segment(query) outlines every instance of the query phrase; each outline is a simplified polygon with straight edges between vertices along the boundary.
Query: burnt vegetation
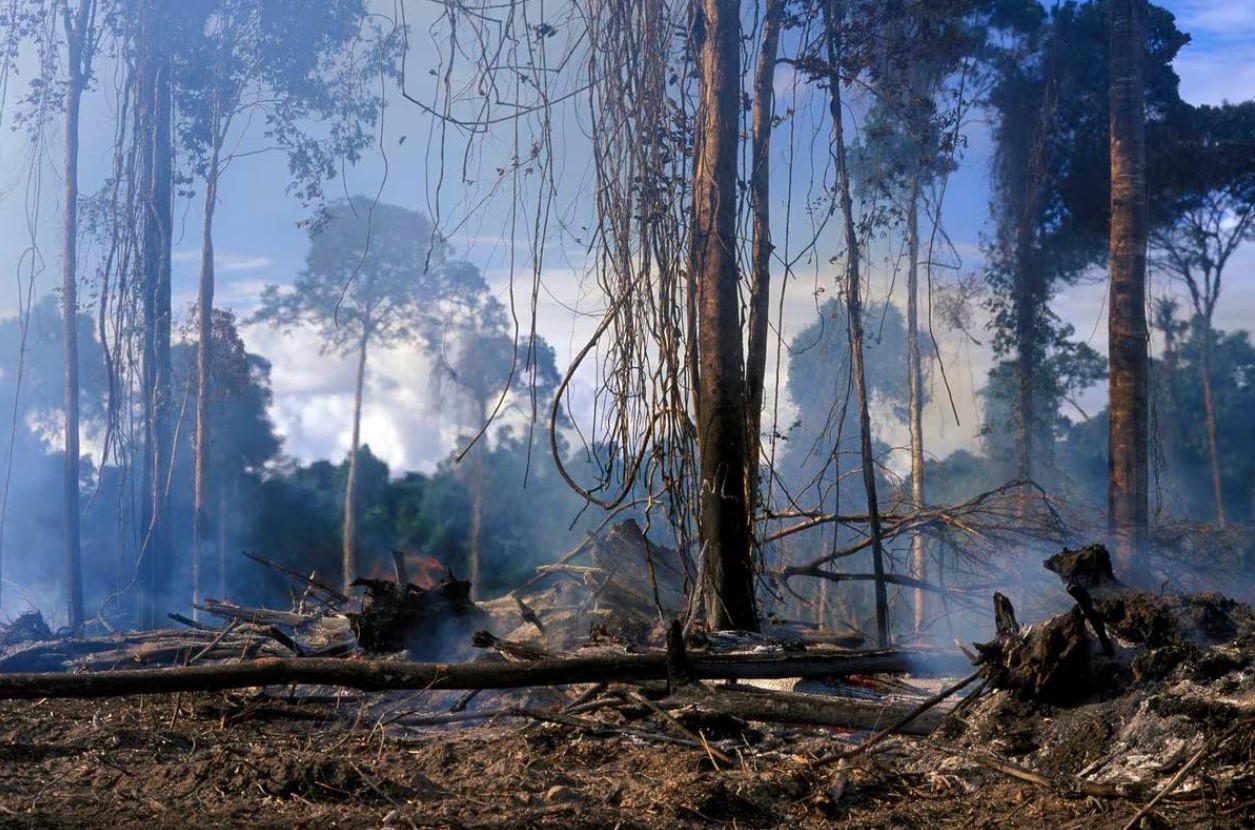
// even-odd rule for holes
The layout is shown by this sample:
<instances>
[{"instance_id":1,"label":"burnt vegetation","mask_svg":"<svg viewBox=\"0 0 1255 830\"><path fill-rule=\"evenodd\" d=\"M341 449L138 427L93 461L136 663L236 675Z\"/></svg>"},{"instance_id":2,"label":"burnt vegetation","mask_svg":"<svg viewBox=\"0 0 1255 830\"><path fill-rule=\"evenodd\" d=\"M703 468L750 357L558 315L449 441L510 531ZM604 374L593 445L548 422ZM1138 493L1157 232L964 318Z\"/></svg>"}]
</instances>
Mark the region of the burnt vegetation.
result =
<instances>
[{"instance_id":1,"label":"burnt vegetation","mask_svg":"<svg viewBox=\"0 0 1255 830\"><path fill-rule=\"evenodd\" d=\"M775 827L1251 827L1255 806L1255 359L1244 280L1255 266L1255 102L1253 89L1203 90L1184 54L1232 61L1232 33L1250 14L1143 0L462 0L445 4L364 0L15 0L0 7L0 268L15 276L0 321L0 826Z\"/></svg>"}]
</instances>

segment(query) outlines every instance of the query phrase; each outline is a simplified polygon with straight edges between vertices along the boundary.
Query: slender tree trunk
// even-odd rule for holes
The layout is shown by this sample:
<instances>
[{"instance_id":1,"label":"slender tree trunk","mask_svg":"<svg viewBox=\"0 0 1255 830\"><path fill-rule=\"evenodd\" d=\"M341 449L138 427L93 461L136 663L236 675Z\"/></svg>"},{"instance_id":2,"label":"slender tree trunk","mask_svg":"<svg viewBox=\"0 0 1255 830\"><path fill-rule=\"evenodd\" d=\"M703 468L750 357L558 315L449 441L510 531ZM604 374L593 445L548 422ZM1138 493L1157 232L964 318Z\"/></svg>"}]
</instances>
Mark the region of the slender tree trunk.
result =
<instances>
[{"instance_id":1,"label":"slender tree trunk","mask_svg":"<svg viewBox=\"0 0 1255 830\"><path fill-rule=\"evenodd\" d=\"M350 584L357 576L355 537L355 503L361 416L363 400L364 379L367 361L369 324L363 324L363 333L359 343L349 463L345 492L343 530L343 593L348 594L350 590Z\"/></svg>"},{"instance_id":2,"label":"slender tree trunk","mask_svg":"<svg viewBox=\"0 0 1255 830\"><path fill-rule=\"evenodd\" d=\"M1111 61L1110 90L1111 191L1109 348L1110 352L1109 527L1117 560L1126 578L1136 585L1148 582L1148 373L1149 367L1145 293L1147 222L1145 170L1143 61L1145 45L1146 0L1111 0Z\"/></svg>"},{"instance_id":3,"label":"slender tree trunk","mask_svg":"<svg viewBox=\"0 0 1255 830\"><path fill-rule=\"evenodd\" d=\"M80 473L80 404L77 280L78 178L79 130L82 93L87 80L85 64L90 61L87 29L94 1L82 0L72 16L68 2L62 11L67 47L68 74L65 96L65 201L64 208L61 309L63 318L65 431L63 493L64 499L64 571L68 627L77 634L83 623L83 606L79 483Z\"/></svg>"},{"instance_id":4,"label":"slender tree trunk","mask_svg":"<svg viewBox=\"0 0 1255 830\"><path fill-rule=\"evenodd\" d=\"M485 468L483 454L488 449L486 445L473 448L471 463L471 511L468 565L468 578L471 583L471 600L477 600L483 595L480 587L482 552L483 520L485 488Z\"/></svg>"},{"instance_id":5,"label":"slender tree trunk","mask_svg":"<svg viewBox=\"0 0 1255 830\"><path fill-rule=\"evenodd\" d=\"M1200 365L1206 430L1217 527L1223 529L1226 524L1226 520L1217 433L1218 429L1211 376L1212 372L1212 347L1213 331L1210 318L1203 318L1202 323L1200 357Z\"/></svg>"},{"instance_id":6,"label":"slender tree trunk","mask_svg":"<svg viewBox=\"0 0 1255 830\"><path fill-rule=\"evenodd\" d=\"M218 597L228 597L226 581L227 565L227 486L220 475L217 484L217 563L218 575L217 585Z\"/></svg>"},{"instance_id":7,"label":"slender tree trunk","mask_svg":"<svg viewBox=\"0 0 1255 830\"><path fill-rule=\"evenodd\" d=\"M699 525L705 560L703 590L707 625L712 629L758 629L754 597L752 548L746 501L747 425L736 247L737 169L740 56L739 4L718 0L701 0L702 34L698 47L699 77L698 136L693 178L694 225L691 232L690 271L697 279L699 398L697 430L701 480Z\"/></svg>"},{"instance_id":8,"label":"slender tree trunk","mask_svg":"<svg viewBox=\"0 0 1255 830\"><path fill-rule=\"evenodd\" d=\"M161 44L162 7L152 1L145 6L140 45L140 128L143 226L140 258L143 312L143 411L146 435L144 454L143 488L145 501L141 535L139 594L139 626L152 627L158 624L171 565L167 508L169 465L172 457L171 424L170 364L172 201L171 87L169 58Z\"/></svg>"},{"instance_id":9,"label":"slender tree trunk","mask_svg":"<svg viewBox=\"0 0 1255 830\"><path fill-rule=\"evenodd\" d=\"M922 425L923 393L922 357L919 344L918 303L918 272L919 246L918 223L919 179L918 170L911 180L908 197L907 227L908 259L907 284L907 313L910 445L912 501L916 509L922 509L925 499L924 476L924 447ZM925 536L918 531L912 535L910 574L917 580L924 581L926 576L926 553ZM927 592L917 588L914 592L914 629L921 632L925 622Z\"/></svg>"},{"instance_id":10,"label":"slender tree trunk","mask_svg":"<svg viewBox=\"0 0 1255 830\"><path fill-rule=\"evenodd\" d=\"M760 492L759 473L764 385L769 328L770 262L773 249L770 231L769 186L770 137L772 129L774 85L774 73L778 52L779 32L785 4L783 0L768 0L764 16L759 58L754 81L752 164L750 179L750 202L753 232L751 289L749 303L749 331L746 361L746 390L749 427L747 434L747 502L751 532Z\"/></svg>"},{"instance_id":11,"label":"slender tree trunk","mask_svg":"<svg viewBox=\"0 0 1255 830\"><path fill-rule=\"evenodd\" d=\"M864 360L864 336L861 305L861 280L857 234L854 219L844 138L840 72L842 11L841 0L829 0L825 7L826 29L828 46L830 109L838 182L840 208L844 216L844 237L847 250L847 310L851 354L855 378L855 389L859 414L862 475L866 496L872 548L877 629L877 638L881 647L887 647L889 640L886 588L884 578L884 555L875 476L875 468Z\"/></svg>"},{"instance_id":12,"label":"slender tree trunk","mask_svg":"<svg viewBox=\"0 0 1255 830\"><path fill-rule=\"evenodd\" d=\"M220 141L218 133L218 115L215 111L211 153L207 172L203 216L201 265L197 307L198 313L197 390L195 448L192 563L193 581L193 605L201 603L203 586L202 580L208 535L208 490L210 435L210 407L213 354L213 311L215 280L213 225L220 171Z\"/></svg>"}]
</instances>

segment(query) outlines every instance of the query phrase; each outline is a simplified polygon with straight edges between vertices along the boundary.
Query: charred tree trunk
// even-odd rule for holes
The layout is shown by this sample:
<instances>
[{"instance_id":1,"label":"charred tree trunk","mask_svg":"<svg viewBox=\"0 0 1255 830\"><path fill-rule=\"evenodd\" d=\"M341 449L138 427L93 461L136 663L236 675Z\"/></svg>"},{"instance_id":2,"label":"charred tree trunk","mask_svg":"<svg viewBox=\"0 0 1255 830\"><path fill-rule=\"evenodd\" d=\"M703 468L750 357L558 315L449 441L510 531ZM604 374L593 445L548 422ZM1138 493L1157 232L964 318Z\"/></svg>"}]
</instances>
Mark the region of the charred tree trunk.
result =
<instances>
[{"instance_id":1,"label":"charred tree trunk","mask_svg":"<svg viewBox=\"0 0 1255 830\"><path fill-rule=\"evenodd\" d=\"M94 6L94 0L82 0L72 14L68 1L62 8L64 32L66 37L68 74L65 95L65 181L61 299L64 348L65 443L64 448L64 575L66 590L68 626L76 633L81 629L83 621L79 482L80 474L80 403L77 280L78 178L79 129L82 93L89 76L92 49L88 29Z\"/></svg>"},{"instance_id":2,"label":"charred tree trunk","mask_svg":"<svg viewBox=\"0 0 1255 830\"><path fill-rule=\"evenodd\" d=\"M785 4L783 0L768 0L764 16L759 58L754 80L753 127L750 185L750 206L752 217L752 268L749 307L749 330L746 363L746 392L749 427L747 433L747 507L752 529L759 496L759 465L761 461L761 430L769 325L770 265L773 248L770 231L769 186L769 156L774 97L774 75L779 43L779 32Z\"/></svg>"},{"instance_id":3,"label":"charred tree trunk","mask_svg":"<svg viewBox=\"0 0 1255 830\"><path fill-rule=\"evenodd\" d=\"M214 131L205 190L200 277L197 308L198 314L197 389L194 478L193 563L193 607L201 603L203 590L202 582L209 526L207 507L210 441L210 408L213 356L213 308L215 284L213 226L220 172L221 135L218 131L217 95L215 95Z\"/></svg>"},{"instance_id":4,"label":"charred tree trunk","mask_svg":"<svg viewBox=\"0 0 1255 830\"><path fill-rule=\"evenodd\" d=\"M698 27L699 103L693 182L693 226L691 234L690 273L697 281L698 355L699 363L697 429L701 481L699 528L704 550L703 592L707 625L711 628L757 630L758 623L754 598L752 549L746 500L747 424L736 252L737 168L740 56L739 5L716 0L702 0Z\"/></svg>"},{"instance_id":5,"label":"charred tree trunk","mask_svg":"<svg viewBox=\"0 0 1255 830\"><path fill-rule=\"evenodd\" d=\"M172 166L171 120L172 98L169 57L162 43L161 5L146 3L140 29L139 57L140 69L138 108L143 222L140 260L142 293L143 343L142 395L145 430L143 486L144 507L139 558L139 626L156 627L161 617L158 600L165 589L171 564L167 507L169 465L171 460L170 327L171 320Z\"/></svg>"},{"instance_id":6,"label":"charred tree trunk","mask_svg":"<svg viewBox=\"0 0 1255 830\"><path fill-rule=\"evenodd\" d=\"M850 350L855 378L855 390L859 415L863 483L866 494L874 576L878 644L884 647L889 640L882 532L879 514L863 348L863 327L861 303L861 280L858 241L854 218L844 138L840 70L843 11L841 0L829 0L825 7L830 114L832 119L833 140L837 171L840 208L844 215L844 239L847 250L847 314L849 326Z\"/></svg>"},{"instance_id":7,"label":"charred tree trunk","mask_svg":"<svg viewBox=\"0 0 1255 830\"><path fill-rule=\"evenodd\" d=\"M369 323L364 320L362 334L359 342L351 439L344 503L344 511L342 545L343 559L343 591L349 593L351 584L356 578L355 513L355 497L359 447L360 443L360 425L363 400L364 378L366 369L369 333Z\"/></svg>"},{"instance_id":8,"label":"charred tree trunk","mask_svg":"<svg viewBox=\"0 0 1255 830\"><path fill-rule=\"evenodd\" d=\"M1113 0L1111 7L1111 60L1110 93L1111 195L1109 348L1110 352L1109 531L1114 542L1116 558L1128 580L1143 585L1149 577L1146 546L1148 539L1148 344L1145 303L1147 216L1145 169L1143 60L1144 56L1146 0Z\"/></svg>"},{"instance_id":9,"label":"charred tree trunk","mask_svg":"<svg viewBox=\"0 0 1255 830\"><path fill-rule=\"evenodd\" d=\"M924 476L924 450L922 424L923 394L922 358L919 342L918 301L919 242L918 227L919 170L911 178L908 196L907 225L908 268L907 275L907 314L910 448L911 470L911 496L915 509L923 509L925 499ZM918 530L912 535L910 573L913 578L922 582L926 577L926 551L924 534ZM927 592L917 588L914 592L914 630L920 632L925 624Z\"/></svg>"}]
</instances>

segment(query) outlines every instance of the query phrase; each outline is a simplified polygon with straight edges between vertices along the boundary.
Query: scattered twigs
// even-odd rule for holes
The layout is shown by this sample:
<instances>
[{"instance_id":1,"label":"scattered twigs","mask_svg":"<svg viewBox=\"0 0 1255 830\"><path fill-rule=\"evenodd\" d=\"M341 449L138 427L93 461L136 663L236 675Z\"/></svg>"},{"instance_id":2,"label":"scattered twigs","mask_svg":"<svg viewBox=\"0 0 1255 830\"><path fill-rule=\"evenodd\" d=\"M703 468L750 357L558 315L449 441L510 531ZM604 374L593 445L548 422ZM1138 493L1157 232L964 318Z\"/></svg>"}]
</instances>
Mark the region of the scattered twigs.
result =
<instances>
[{"instance_id":1,"label":"scattered twigs","mask_svg":"<svg viewBox=\"0 0 1255 830\"><path fill-rule=\"evenodd\" d=\"M872 749L890 735L898 733L924 713L943 702L979 678L980 672L975 672L947 687L921 703L897 721L875 733L853 749L820 757L809 762L808 767L815 768L826 766L832 763L844 760L850 760Z\"/></svg>"},{"instance_id":2,"label":"scattered twigs","mask_svg":"<svg viewBox=\"0 0 1255 830\"><path fill-rule=\"evenodd\" d=\"M664 724L668 725L682 736L702 746L716 767L721 763L726 766L732 766L734 763L732 758L720 750L710 746L704 735L693 732L670 713L635 690L628 690L628 696L654 713Z\"/></svg>"},{"instance_id":3,"label":"scattered twigs","mask_svg":"<svg viewBox=\"0 0 1255 830\"><path fill-rule=\"evenodd\" d=\"M1174 791L1194 768L1241 730L1255 728L1255 718L1245 718L1240 720L1223 733L1207 741L1203 745L1161 789L1157 794L1140 809L1124 826L1121 830L1133 830L1143 818L1151 812L1156 805Z\"/></svg>"},{"instance_id":4,"label":"scattered twigs","mask_svg":"<svg viewBox=\"0 0 1255 830\"><path fill-rule=\"evenodd\" d=\"M1097 782L1075 777L1065 777L1052 779L1024 767L996 757L951 746L934 743L929 744L939 750L980 764L992 770L1024 782L1068 796L1079 795L1098 798L1124 798L1135 797L1144 788L1139 784L1122 784Z\"/></svg>"}]
</instances>

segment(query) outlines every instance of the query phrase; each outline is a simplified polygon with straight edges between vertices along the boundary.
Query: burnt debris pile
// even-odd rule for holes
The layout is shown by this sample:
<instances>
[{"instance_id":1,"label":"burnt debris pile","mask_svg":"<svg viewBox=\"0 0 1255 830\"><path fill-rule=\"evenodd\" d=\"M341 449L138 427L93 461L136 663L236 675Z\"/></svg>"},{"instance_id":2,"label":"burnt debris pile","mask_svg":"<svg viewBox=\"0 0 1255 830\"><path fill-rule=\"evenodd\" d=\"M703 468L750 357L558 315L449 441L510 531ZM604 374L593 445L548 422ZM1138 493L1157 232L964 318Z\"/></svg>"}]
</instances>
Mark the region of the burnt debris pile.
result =
<instances>
[{"instance_id":1,"label":"burnt debris pile","mask_svg":"<svg viewBox=\"0 0 1255 830\"><path fill-rule=\"evenodd\" d=\"M1249 804L1255 797L1255 614L1249 606L1214 593L1162 594L1132 590L1113 577L1109 554L1101 545L1063 552L1046 561L1045 567L1058 575L1076 604L1068 611L1032 626L1020 627L1009 600L996 594L997 639L977 646L977 662L987 690L958 706L935 737L946 744L995 756L984 759L1023 779L1084 794L1134 794L1165 799L1187 799L1214 796L1222 803Z\"/></svg>"}]
</instances>

